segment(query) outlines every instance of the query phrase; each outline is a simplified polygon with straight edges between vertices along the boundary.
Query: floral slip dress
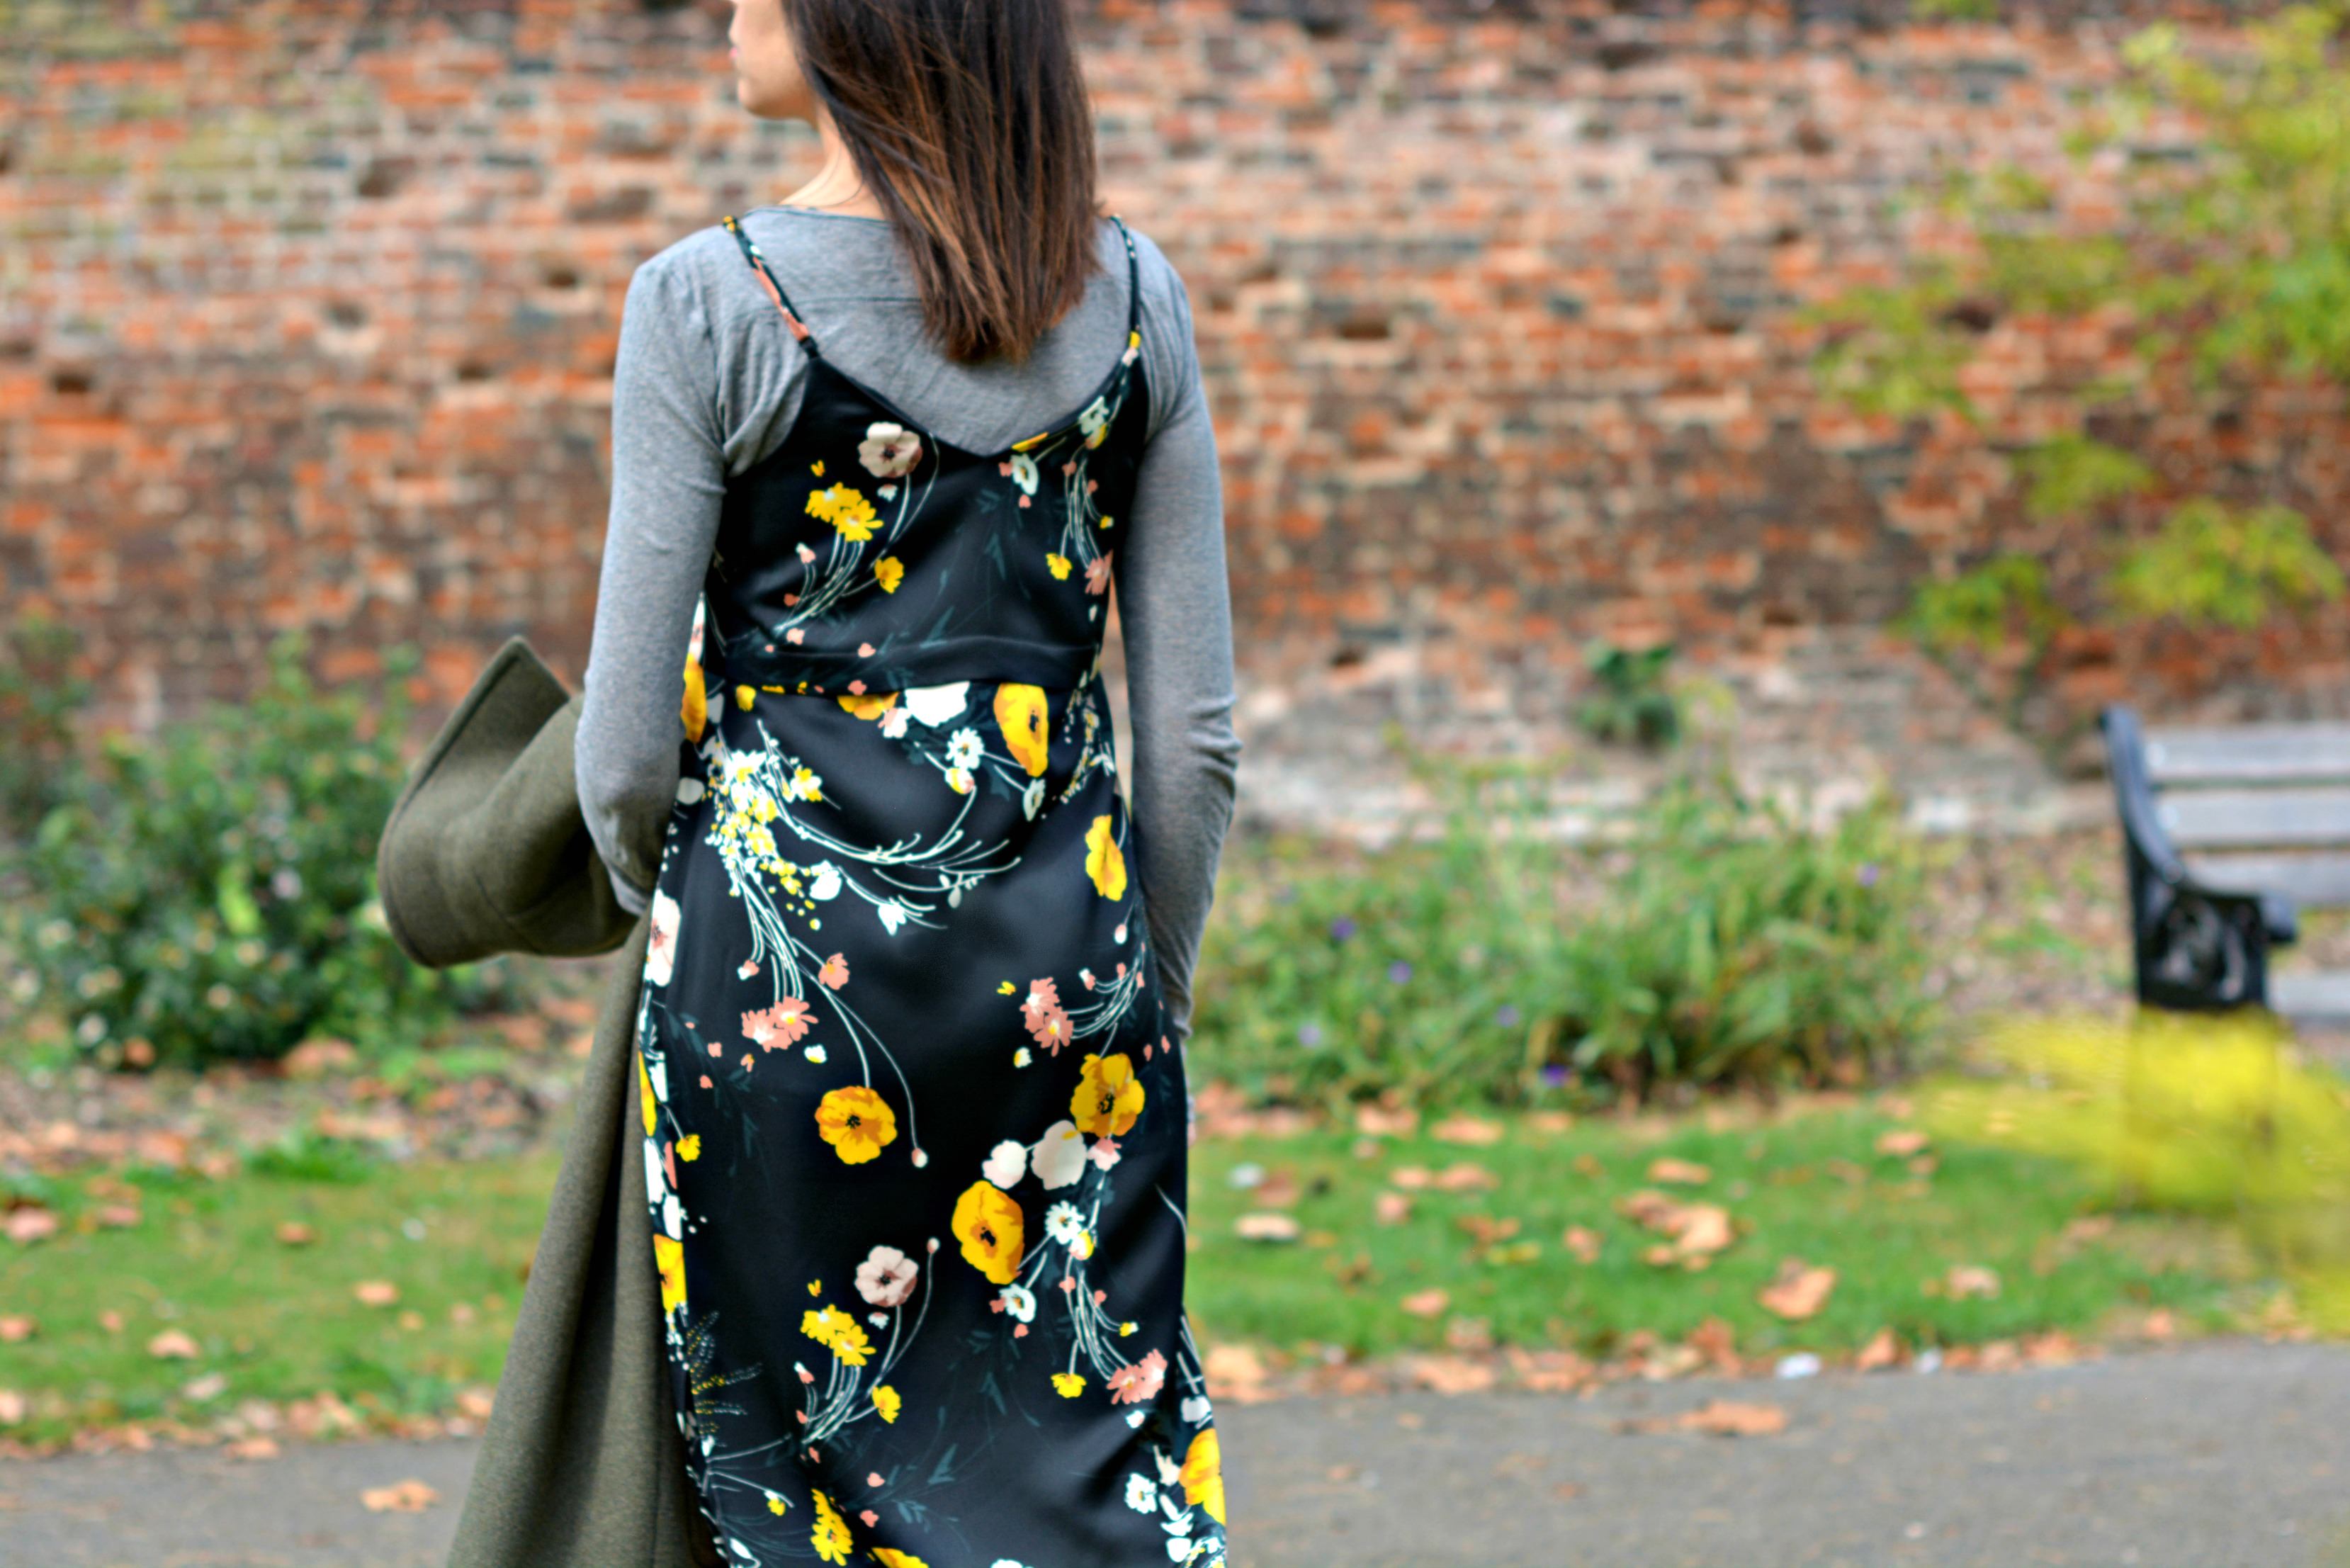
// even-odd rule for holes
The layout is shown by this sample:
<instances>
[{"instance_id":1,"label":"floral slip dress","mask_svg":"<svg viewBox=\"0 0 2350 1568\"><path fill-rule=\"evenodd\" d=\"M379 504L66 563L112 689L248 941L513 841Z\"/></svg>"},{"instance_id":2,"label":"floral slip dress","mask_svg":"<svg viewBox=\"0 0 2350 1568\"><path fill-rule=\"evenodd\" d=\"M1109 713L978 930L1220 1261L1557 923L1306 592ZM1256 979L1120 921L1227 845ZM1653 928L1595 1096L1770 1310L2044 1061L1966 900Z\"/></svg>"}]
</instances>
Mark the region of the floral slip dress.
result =
<instances>
[{"instance_id":1,"label":"floral slip dress","mask_svg":"<svg viewBox=\"0 0 2350 1568\"><path fill-rule=\"evenodd\" d=\"M1122 354L1088 403L1045 432L985 455L942 442L825 358L752 241L731 214L723 223L809 359L804 405L780 449L730 482L685 670L683 769L656 888L637 1029L645 1162L673 1386L700 1503L730 1564L875 1562L888 1568L1214 1568L1226 1561L1219 1441L1183 1304L1189 1096L1154 972L1100 666L1113 555L1132 503L1147 421L1134 241L1122 221L1131 305Z\"/></svg>"}]
</instances>

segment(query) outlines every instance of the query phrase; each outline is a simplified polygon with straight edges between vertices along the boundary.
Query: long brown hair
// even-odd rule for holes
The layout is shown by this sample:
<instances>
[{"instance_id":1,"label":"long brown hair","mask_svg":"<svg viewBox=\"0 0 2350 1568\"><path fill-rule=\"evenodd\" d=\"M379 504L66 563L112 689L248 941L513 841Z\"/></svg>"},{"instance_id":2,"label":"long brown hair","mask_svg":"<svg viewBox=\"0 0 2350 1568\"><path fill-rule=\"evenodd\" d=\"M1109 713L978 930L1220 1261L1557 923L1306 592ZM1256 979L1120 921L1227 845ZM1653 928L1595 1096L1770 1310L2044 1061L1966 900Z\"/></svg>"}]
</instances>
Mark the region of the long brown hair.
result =
<instances>
[{"instance_id":1,"label":"long brown hair","mask_svg":"<svg viewBox=\"0 0 2350 1568\"><path fill-rule=\"evenodd\" d=\"M910 259L932 339L950 359L972 363L1000 355L1024 360L1037 338L1079 301L1098 262L1095 127L1065 0L781 0L803 73L833 119L864 182L879 200Z\"/></svg>"}]
</instances>

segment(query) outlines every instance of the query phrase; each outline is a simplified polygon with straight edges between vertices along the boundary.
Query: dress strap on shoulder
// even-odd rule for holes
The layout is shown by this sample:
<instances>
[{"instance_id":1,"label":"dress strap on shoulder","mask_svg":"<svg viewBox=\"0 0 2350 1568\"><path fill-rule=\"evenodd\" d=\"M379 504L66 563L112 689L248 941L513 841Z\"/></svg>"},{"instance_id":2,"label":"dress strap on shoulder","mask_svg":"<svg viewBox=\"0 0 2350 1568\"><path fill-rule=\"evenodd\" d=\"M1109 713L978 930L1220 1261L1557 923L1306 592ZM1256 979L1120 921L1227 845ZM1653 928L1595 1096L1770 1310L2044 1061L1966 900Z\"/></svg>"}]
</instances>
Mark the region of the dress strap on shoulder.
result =
<instances>
[{"instance_id":1,"label":"dress strap on shoulder","mask_svg":"<svg viewBox=\"0 0 2350 1568\"><path fill-rule=\"evenodd\" d=\"M1111 213L1112 221L1117 223L1126 249L1128 265L1129 311L1127 334L1127 347L1131 349L1139 348L1139 331L1141 311L1139 283L1139 258L1133 235L1120 214Z\"/></svg>"},{"instance_id":2,"label":"dress strap on shoulder","mask_svg":"<svg viewBox=\"0 0 2350 1568\"><path fill-rule=\"evenodd\" d=\"M734 214L727 213L721 221L735 240L754 274L782 314L787 326L805 350L814 357L818 351L817 345L811 332L794 307L754 241L750 238Z\"/></svg>"}]
</instances>

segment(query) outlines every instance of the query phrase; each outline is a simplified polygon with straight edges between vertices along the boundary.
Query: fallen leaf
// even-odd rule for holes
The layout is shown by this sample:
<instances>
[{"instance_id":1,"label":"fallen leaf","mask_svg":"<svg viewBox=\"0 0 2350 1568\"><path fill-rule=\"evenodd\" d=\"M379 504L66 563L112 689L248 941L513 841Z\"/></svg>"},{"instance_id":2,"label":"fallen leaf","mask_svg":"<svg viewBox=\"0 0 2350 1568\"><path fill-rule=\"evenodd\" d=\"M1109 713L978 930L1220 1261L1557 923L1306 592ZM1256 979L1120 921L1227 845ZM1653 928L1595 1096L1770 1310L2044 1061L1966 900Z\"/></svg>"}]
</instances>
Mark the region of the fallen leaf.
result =
<instances>
[{"instance_id":1,"label":"fallen leaf","mask_svg":"<svg viewBox=\"0 0 2350 1568\"><path fill-rule=\"evenodd\" d=\"M1586 1152L1579 1155L1571 1162L1572 1168L1579 1174L1590 1179L1598 1179L1604 1175L1604 1165L1596 1156Z\"/></svg>"},{"instance_id":2,"label":"fallen leaf","mask_svg":"<svg viewBox=\"0 0 2350 1568\"><path fill-rule=\"evenodd\" d=\"M228 1381L224 1374L213 1372L193 1380L182 1388L182 1397L193 1402L202 1403L217 1397L227 1390Z\"/></svg>"},{"instance_id":3,"label":"fallen leaf","mask_svg":"<svg viewBox=\"0 0 2350 1568\"><path fill-rule=\"evenodd\" d=\"M1589 1383L1595 1370L1587 1360L1571 1352L1552 1349L1530 1350L1518 1346L1510 1346L1503 1352L1520 1386L1537 1392L1568 1392Z\"/></svg>"},{"instance_id":4,"label":"fallen leaf","mask_svg":"<svg viewBox=\"0 0 2350 1568\"><path fill-rule=\"evenodd\" d=\"M15 1426L23 1422L28 1414L28 1402L25 1395L16 1390L0 1388L0 1427Z\"/></svg>"},{"instance_id":5,"label":"fallen leaf","mask_svg":"<svg viewBox=\"0 0 2350 1568\"><path fill-rule=\"evenodd\" d=\"M0 1343L14 1344L22 1343L33 1337L36 1331L36 1321L29 1315L13 1314L0 1317Z\"/></svg>"},{"instance_id":6,"label":"fallen leaf","mask_svg":"<svg viewBox=\"0 0 2350 1568\"><path fill-rule=\"evenodd\" d=\"M1930 1141L1929 1135L1921 1130L1907 1128L1895 1128L1881 1134L1876 1141L1875 1147L1877 1153L1894 1158L1906 1158L1918 1154L1926 1148Z\"/></svg>"},{"instance_id":7,"label":"fallen leaf","mask_svg":"<svg viewBox=\"0 0 2350 1568\"><path fill-rule=\"evenodd\" d=\"M1545 1135L1562 1134L1571 1129L1574 1124L1573 1114L1562 1110L1548 1109L1527 1112L1523 1119L1523 1124L1528 1130Z\"/></svg>"},{"instance_id":8,"label":"fallen leaf","mask_svg":"<svg viewBox=\"0 0 2350 1568\"><path fill-rule=\"evenodd\" d=\"M1457 1162L1434 1177L1433 1184L1438 1189L1450 1192L1459 1192L1496 1188L1500 1185L1498 1178L1486 1168L1471 1162Z\"/></svg>"},{"instance_id":9,"label":"fallen leaf","mask_svg":"<svg viewBox=\"0 0 2350 1568\"><path fill-rule=\"evenodd\" d=\"M1490 1247L1516 1234L1521 1227L1521 1221L1513 1217L1498 1218L1482 1213L1457 1216L1455 1222L1458 1228L1473 1237L1482 1247Z\"/></svg>"},{"instance_id":10,"label":"fallen leaf","mask_svg":"<svg viewBox=\"0 0 2350 1568\"><path fill-rule=\"evenodd\" d=\"M1711 1204L1685 1204L1652 1189L1640 1189L1618 1200L1618 1210L1648 1229L1669 1237L1672 1244L1651 1249L1643 1256L1651 1263L1700 1267L1734 1240L1734 1228L1727 1210Z\"/></svg>"},{"instance_id":11,"label":"fallen leaf","mask_svg":"<svg viewBox=\"0 0 2350 1568\"><path fill-rule=\"evenodd\" d=\"M21 1245L28 1245L54 1235L59 1227L55 1212L40 1207L26 1207L12 1210L0 1224L0 1230L9 1240Z\"/></svg>"},{"instance_id":12,"label":"fallen leaf","mask_svg":"<svg viewBox=\"0 0 2350 1568\"><path fill-rule=\"evenodd\" d=\"M2002 1289L2000 1277L1994 1270L1980 1265L1953 1265L1943 1278L1943 1291L1952 1301L1974 1298L1989 1299L1998 1297Z\"/></svg>"},{"instance_id":13,"label":"fallen leaf","mask_svg":"<svg viewBox=\"0 0 2350 1568\"><path fill-rule=\"evenodd\" d=\"M1652 1162L1647 1172L1648 1179L1659 1183L1690 1185L1702 1185L1711 1180L1711 1169L1703 1164L1670 1158L1662 1158Z\"/></svg>"},{"instance_id":14,"label":"fallen leaf","mask_svg":"<svg viewBox=\"0 0 2350 1568\"><path fill-rule=\"evenodd\" d=\"M101 1228L124 1229L136 1227L141 1220L140 1210L134 1206L124 1204L109 1204L98 1208L94 1212L95 1222Z\"/></svg>"},{"instance_id":15,"label":"fallen leaf","mask_svg":"<svg viewBox=\"0 0 2350 1568\"><path fill-rule=\"evenodd\" d=\"M1503 1123L1461 1113L1454 1115L1434 1125L1430 1129L1431 1135L1443 1141L1477 1146L1489 1146L1502 1141L1506 1133Z\"/></svg>"},{"instance_id":16,"label":"fallen leaf","mask_svg":"<svg viewBox=\"0 0 2350 1568\"><path fill-rule=\"evenodd\" d=\"M2178 1321L2175 1314L2170 1309L2158 1308L2147 1314L2140 1325L2140 1332L2147 1338L2166 1341L2176 1337L2178 1332Z\"/></svg>"},{"instance_id":17,"label":"fallen leaf","mask_svg":"<svg viewBox=\"0 0 2350 1568\"><path fill-rule=\"evenodd\" d=\"M1563 1501L1570 1501L1582 1495L1584 1489L1580 1484L1569 1481L1563 1481L1555 1484L1551 1490L1554 1496Z\"/></svg>"},{"instance_id":18,"label":"fallen leaf","mask_svg":"<svg viewBox=\"0 0 2350 1568\"><path fill-rule=\"evenodd\" d=\"M1813 1317L1825 1303L1838 1277L1834 1268L1806 1266L1799 1258L1784 1260L1773 1282L1758 1293L1758 1303L1781 1318L1795 1322Z\"/></svg>"},{"instance_id":19,"label":"fallen leaf","mask_svg":"<svg viewBox=\"0 0 2350 1568\"><path fill-rule=\"evenodd\" d=\"M1430 1355L1410 1356L1405 1365L1411 1382L1442 1395L1458 1395L1491 1390L1497 1380L1496 1369L1490 1362L1457 1355Z\"/></svg>"},{"instance_id":20,"label":"fallen leaf","mask_svg":"<svg viewBox=\"0 0 2350 1568\"><path fill-rule=\"evenodd\" d=\"M399 1293L395 1284L386 1281L375 1280L362 1282L354 1286L353 1296L362 1304L376 1307L383 1307L394 1304L399 1300Z\"/></svg>"},{"instance_id":21,"label":"fallen leaf","mask_svg":"<svg viewBox=\"0 0 2350 1568\"><path fill-rule=\"evenodd\" d=\"M1412 1199L1406 1194L1390 1191L1382 1191L1375 1198L1375 1218L1378 1223L1390 1226L1405 1223L1409 1218L1412 1211Z\"/></svg>"},{"instance_id":22,"label":"fallen leaf","mask_svg":"<svg viewBox=\"0 0 2350 1568\"><path fill-rule=\"evenodd\" d=\"M1854 1365L1857 1371L1868 1372L1899 1366L1906 1355L1900 1342L1890 1326L1879 1330L1856 1355Z\"/></svg>"},{"instance_id":23,"label":"fallen leaf","mask_svg":"<svg viewBox=\"0 0 2350 1568\"><path fill-rule=\"evenodd\" d=\"M1356 1107L1356 1127L1362 1134L1376 1136L1408 1136L1418 1127L1419 1113L1410 1109L1391 1110L1378 1106L1367 1104Z\"/></svg>"},{"instance_id":24,"label":"fallen leaf","mask_svg":"<svg viewBox=\"0 0 2350 1568\"><path fill-rule=\"evenodd\" d=\"M1783 1408L1771 1405L1716 1399L1680 1416L1677 1423L1681 1428L1721 1436L1746 1437L1775 1435L1785 1431L1789 1420Z\"/></svg>"},{"instance_id":25,"label":"fallen leaf","mask_svg":"<svg viewBox=\"0 0 2350 1568\"><path fill-rule=\"evenodd\" d=\"M277 1458L280 1452L279 1446L275 1439L265 1436L253 1436L227 1444L224 1450L232 1458L243 1460L265 1460Z\"/></svg>"},{"instance_id":26,"label":"fallen leaf","mask_svg":"<svg viewBox=\"0 0 2350 1568\"><path fill-rule=\"evenodd\" d=\"M121 1333L125 1325L125 1321L120 1312L109 1309L101 1313L99 1318L99 1324L105 1331L110 1334Z\"/></svg>"},{"instance_id":27,"label":"fallen leaf","mask_svg":"<svg viewBox=\"0 0 2350 1568\"><path fill-rule=\"evenodd\" d=\"M464 1415L477 1420L487 1420L494 1407L494 1393L490 1388L475 1386L463 1389L457 1397L458 1407Z\"/></svg>"},{"instance_id":28,"label":"fallen leaf","mask_svg":"<svg viewBox=\"0 0 2350 1568\"><path fill-rule=\"evenodd\" d=\"M294 1247L309 1245L317 1241L317 1232L310 1225L296 1221L286 1221L277 1226L275 1233L276 1241L283 1245Z\"/></svg>"},{"instance_id":29,"label":"fallen leaf","mask_svg":"<svg viewBox=\"0 0 2350 1568\"><path fill-rule=\"evenodd\" d=\"M1256 1351L1243 1345L1227 1344L1213 1345L1201 1365L1211 1398L1230 1400L1236 1403L1252 1403L1266 1397L1266 1369Z\"/></svg>"},{"instance_id":30,"label":"fallen leaf","mask_svg":"<svg viewBox=\"0 0 2350 1568\"><path fill-rule=\"evenodd\" d=\"M1601 1240L1597 1233L1583 1226L1569 1226L1563 1234L1562 1242L1580 1263L1589 1264L1596 1261L1601 1250Z\"/></svg>"},{"instance_id":31,"label":"fallen leaf","mask_svg":"<svg viewBox=\"0 0 2350 1568\"><path fill-rule=\"evenodd\" d=\"M432 1506L440 1499L437 1490L421 1480L407 1480L387 1487L365 1490L359 1494L363 1507L369 1511L417 1512Z\"/></svg>"},{"instance_id":32,"label":"fallen leaf","mask_svg":"<svg viewBox=\"0 0 2350 1568\"><path fill-rule=\"evenodd\" d=\"M1269 1174L1256 1185L1252 1194L1253 1200L1263 1207L1279 1209L1293 1206L1301 1195L1301 1189L1295 1176L1284 1169Z\"/></svg>"},{"instance_id":33,"label":"fallen leaf","mask_svg":"<svg viewBox=\"0 0 2350 1568\"><path fill-rule=\"evenodd\" d=\"M149 1341L146 1349L151 1356L159 1359L195 1359L200 1354L199 1346L188 1334L177 1329L169 1329L160 1333Z\"/></svg>"},{"instance_id":34,"label":"fallen leaf","mask_svg":"<svg viewBox=\"0 0 2350 1568\"><path fill-rule=\"evenodd\" d=\"M1734 1329L1719 1316L1709 1316L1687 1335L1686 1346L1700 1355L1717 1371L1729 1376L1738 1376L1743 1368L1736 1349Z\"/></svg>"},{"instance_id":35,"label":"fallen leaf","mask_svg":"<svg viewBox=\"0 0 2350 1568\"><path fill-rule=\"evenodd\" d=\"M1432 1173L1423 1167L1414 1165L1400 1167L1389 1174L1388 1180L1394 1188L1408 1191L1423 1189L1432 1186L1434 1179Z\"/></svg>"},{"instance_id":36,"label":"fallen leaf","mask_svg":"<svg viewBox=\"0 0 2350 1568\"><path fill-rule=\"evenodd\" d=\"M1296 1241L1302 1232L1300 1223L1294 1216L1275 1211L1244 1213L1235 1220L1235 1232L1241 1239L1253 1241L1285 1242Z\"/></svg>"},{"instance_id":37,"label":"fallen leaf","mask_svg":"<svg viewBox=\"0 0 2350 1568\"><path fill-rule=\"evenodd\" d=\"M1440 1288L1430 1288L1404 1296L1399 1303L1404 1311L1413 1315L1431 1318L1442 1313L1449 1304L1449 1293Z\"/></svg>"}]
</instances>

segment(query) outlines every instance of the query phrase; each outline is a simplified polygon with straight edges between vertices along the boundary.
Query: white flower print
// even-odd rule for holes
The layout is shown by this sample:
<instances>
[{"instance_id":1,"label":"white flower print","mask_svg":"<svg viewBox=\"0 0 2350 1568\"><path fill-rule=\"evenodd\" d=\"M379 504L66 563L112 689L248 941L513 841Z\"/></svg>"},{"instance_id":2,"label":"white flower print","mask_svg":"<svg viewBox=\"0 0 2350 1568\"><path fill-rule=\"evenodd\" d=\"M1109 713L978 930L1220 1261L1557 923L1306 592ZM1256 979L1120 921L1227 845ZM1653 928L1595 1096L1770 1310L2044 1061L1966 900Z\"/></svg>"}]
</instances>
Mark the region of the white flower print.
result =
<instances>
[{"instance_id":1,"label":"white flower print","mask_svg":"<svg viewBox=\"0 0 2350 1568\"><path fill-rule=\"evenodd\" d=\"M1154 1450L1154 1458L1161 1484L1170 1488L1178 1484L1180 1479L1180 1465L1171 1455L1164 1450ZM1186 1413L1185 1419L1189 1424L1192 1418Z\"/></svg>"},{"instance_id":2,"label":"white flower print","mask_svg":"<svg viewBox=\"0 0 2350 1568\"><path fill-rule=\"evenodd\" d=\"M1211 1402L1203 1396L1192 1396L1182 1400L1180 1407L1180 1418L1187 1424L1198 1425L1207 1420L1211 1413Z\"/></svg>"},{"instance_id":3,"label":"white flower print","mask_svg":"<svg viewBox=\"0 0 2350 1568\"><path fill-rule=\"evenodd\" d=\"M839 868L830 861L818 866L809 888L809 895L814 900L824 901L837 898L844 882Z\"/></svg>"},{"instance_id":4,"label":"white flower print","mask_svg":"<svg viewBox=\"0 0 2350 1568\"><path fill-rule=\"evenodd\" d=\"M968 769L976 766L983 754L983 742L975 729L965 727L955 732L950 740L948 753L950 763L954 767Z\"/></svg>"},{"instance_id":5,"label":"white flower print","mask_svg":"<svg viewBox=\"0 0 2350 1568\"><path fill-rule=\"evenodd\" d=\"M1083 1169L1086 1154L1085 1140L1071 1120L1062 1119L1052 1125L1037 1143L1032 1157L1032 1169L1047 1191L1075 1184Z\"/></svg>"},{"instance_id":6,"label":"white flower print","mask_svg":"<svg viewBox=\"0 0 2350 1568\"><path fill-rule=\"evenodd\" d=\"M650 927L645 966L645 979L650 984L666 986L671 978L681 914L681 907L665 892L656 889L651 902Z\"/></svg>"},{"instance_id":7,"label":"white flower print","mask_svg":"<svg viewBox=\"0 0 2350 1568\"><path fill-rule=\"evenodd\" d=\"M875 905L876 912L886 931L894 934L903 923L908 914L902 905L894 900L884 900Z\"/></svg>"},{"instance_id":8,"label":"white flower print","mask_svg":"<svg viewBox=\"0 0 2350 1568\"><path fill-rule=\"evenodd\" d=\"M1022 492L1032 496L1037 493L1039 483L1039 471L1034 457L1024 452L1013 454L1009 463L1010 474Z\"/></svg>"},{"instance_id":9,"label":"white flower print","mask_svg":"<svg viewBox=\"0 0 2350 1568\"><path fill-rule=\"evenodd\" d=\"M1192 1544L1191 1539L1184 1535L1170 1535L1167 1543L1168 1554L1170 1562L1180 1564L1189 1562L1192 1554Z\"/></svg>"},{"instance_id":10,"label":"white flower print","mask_svg":"<svg viewBox=\"0 0 2350 1568\"><path fill-rule=\"evenodd\" d=\"M1010 1189L1025 1172L1028 1150L1026 1146L1015 1140L1006 1140L998 1144L983 1165L983 1172L990 1182L1001 1189Z\"/></svg>"},{"instance_id":11,"label":"white flower print","mask_svg":"<svg viewBox=\"0 0 2350 1568\"><path fill-rule=\"evenodd\" d=\"M1045 1224L1048 1235L1055 1241L1065 1246L1073 1246L1086 1234L1081 1212L1072 1203L1061 1202L1052 1206L1045 1215Z\"/></svg>"},{"instance_id":12,"label":"white flower print","mask_svg":"<svg viewBox=\"0 0 2350 1568\"><path fill-rule=\"evenodd\" d=\"M1033 1322L1036 1304L1035 1294L1025 1286L1014 1282L1004 1287L1001 1297L1007 1314L1016 1321L1024 1324Z\"/></svg>"},{"instance_id":13,"label":"white flower print","mask_svg":"<svg viewBox=\"0 0 2350 1568\"><path fill-rule=\"evenodd\" d=\"M1135 1511L1146 1514L1155 1513L1158 1506L1158 1487L1149 1476L1134 1472L1127 1478L1126 1495L1127 1505Z\"/></svg>"},{"instance_id":14,"label":"white flower print","mask_svg":"<svg viewBox=\"0 0 2350 1568\"><path fill-rule=\"evenodd\" d=\"M1030 781L1023 794L1024 816L1033 820L1042 802L1044 792L1044 780L1040 777Z\"/></svg>"},{"instance_id":15,"label":"white flower print","mask_svg":"<svg viewBox=\"0 0 2350 1568\"><path fill-rule=\"evenodd\" d=\"M968 704L969 680L939 685L910 688L903 692L904 705L912 718L933 728L942 725L962 715Z\"/></svg>"},{"instance_id":16,"label":"white flower print","mask_svg":"<svg viewBox=\"0 0 2350 1568\"><path fill-rule=\"evenodd\" d=\"M908 473L920 461L923 447L920 436L891 421L877 421L869 425L858 451L859 461L868 472L880 478L895 478Z\"/></svg>"},{"instance_id":17,"label":"white flower print","mask_svg":"<svg viewBox=\"0 0 2350 1568\"><path fill-rule=\"evenodd\" d=\"M919 1266L899 1249L886 1245L876 1245L857 1270L856 1280L859 1293L868 1303L882 1307L896 1307L911 1296L919 1273Z\"/></svg>"},{"instance_id":18,"label":"white flower print","mask_svg":"<svg viewBox=\"0 0 2350 1568\"><path fill-rule=\"evenodd\" d=\"M908 706L903 702L899 702L885 712L879 723L880 732L889 739L901 739L907 732L910 716Z\"/></svg>"},{"instance_id":19,"label":"white flower print","mask_svg":"<svg viewBox=\"0 0 2350 1568\"><path fill-rule=\"evenodd\" d=\"M1088 448L1098 447L1106 435L1107 421L1107 406L1105 399L1097 397L1079 416L1079 424L1087 436L1086 443Z\"/></svg>"}]
</instances>

